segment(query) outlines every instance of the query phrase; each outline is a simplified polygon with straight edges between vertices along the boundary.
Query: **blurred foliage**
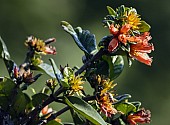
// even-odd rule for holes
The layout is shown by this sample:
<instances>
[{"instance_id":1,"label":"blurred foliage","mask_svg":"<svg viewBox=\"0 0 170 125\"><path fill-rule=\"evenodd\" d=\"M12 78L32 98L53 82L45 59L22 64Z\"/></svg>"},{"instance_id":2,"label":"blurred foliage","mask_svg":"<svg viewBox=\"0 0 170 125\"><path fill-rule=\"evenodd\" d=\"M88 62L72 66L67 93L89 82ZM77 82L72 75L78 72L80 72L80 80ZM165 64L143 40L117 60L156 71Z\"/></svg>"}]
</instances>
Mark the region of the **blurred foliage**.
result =
<instances>
[{"instance_id":1,"label":"blurred foliage","mask_svg":"<svg viewBox=\"0 0 170 125\"><path fill-rule=\"evenodd\" d=\"M167 41L169 40L170 24L168 19L170 18L170 9L169 7L170 1L166 0L165 1L143 0L130 1L112 0L103 1L93 0L94 1L86 0L82 1L76 0L63 0L65 1L53 0L48 1L42 0L34 0L24 1L20 0L10 1L5 1L1 0L0 9L0 34L8 47L12 57L20 63L23 61L24 55L26 51L22 42L25 41L27 36L33 35L40 38L45 39L51 37L55 37L57 41L55 44L58 53L54 60L59 64L67 64L71 65L76 64L81 65L78 60L80 59L82 54L79 49L75 46L72 45L75 44L71 38L65 37L67 34L61 29L60 25L60 21L65 20L82 27L90 30L91 32L96 34L97 43L101 38L103 36L108 34L108 30L104 28L101 24L101 20L102 20L107 11L105 7L109 5L115 8L122 4L126 6L130 6L135 7L142 16L142 18L148 22L152 26L151 30L151 34L153 37L152 41L155 45L156 51L152 53L154 60L152 67L148 67L137 62L135 62L133 66L121 74L120 78L115 82L121 83L117 92L121 94L122 93L129 93L135 98L144 103L144 107L151 109L152 113L152 124L157 125L167 125L169 121L169 114L170 108L168 108L170 104L169 86L170 74L169 70L170 54L169 49L170 43ZM0 74L7 75L4 65L2 61L0 61ZM33 84L39 92L38 87L43 80L38 80L37 84ZM72 53L72 56L64 57L70 53ZM66 122L71 119L65 118ZM128 88L124 86L128 83ZM121 93L118 91L121 90ZM48 56L46 59L48 60Z\"/></svg>"}]
</instances>

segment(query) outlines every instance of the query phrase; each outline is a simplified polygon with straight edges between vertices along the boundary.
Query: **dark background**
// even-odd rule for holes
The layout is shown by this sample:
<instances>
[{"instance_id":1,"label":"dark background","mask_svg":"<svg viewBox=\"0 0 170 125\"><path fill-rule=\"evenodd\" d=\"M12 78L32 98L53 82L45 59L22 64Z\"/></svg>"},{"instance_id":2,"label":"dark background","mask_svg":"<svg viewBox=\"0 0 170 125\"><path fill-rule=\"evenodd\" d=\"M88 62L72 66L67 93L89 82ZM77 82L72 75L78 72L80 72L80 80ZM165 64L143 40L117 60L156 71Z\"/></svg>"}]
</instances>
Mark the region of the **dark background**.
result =
<instances>
[{"instance_id":1,"label":"dark background","mask_svg":"<svg viewBox=\"0 0 170 125\"><path fill-rule=\"evenodd\" d=\"M98 42L99 42L102 37L109 34L108 29L103 27L101 22L103 18L107 13L106 5L116 8L123 4L128 7L135 7L143 19L151 25L151 34L153 38L150 42L154 43L155 49L151 54L154 58L152 66L147 66L136 61L133 64L129 69L127 62L123 73L114 81L117 83L116 92L118 94L128 93L132 95L131 101L140 100L143 106L152 111L152 120L151 125L170 125L170 120L169 116L170 112L170 96L169 92L170 88L169 84L170 76L169 68L170 56L170 25L169 21L170 17L170 1L166 0L162 1L158 0L102 0L56 0L31 0L27 1L19 0L13 0L9 1L5 0L0 0L0 35L5 42L11 55L12 59L14 59L17 64L21 64L25 58L26 48L24 45L26 38L30 35L34 35L34 36L44 40L50 37L55 37L57 41L53 44L56 48L58 52L56 56L50 56L44 57L45 61L49 63L48 58L52 57L59 67L60 64L65 65L68 63L71 67L76 65L81 67L81 57L83 53L79 50L70 36L64 32L60 25L60 21L64 20L70 22L74 26L80 26L84 29L87 29L94 33ZM33 86L38 91L45 82L43 81L48 78L40 78ZM0 60L0 72L1 76L8 75L3 64L2 60ZM62 116L63 121L70 121L71 118ZM52 107L59 109L56 105ZM26 91L31 94L30 90Z\"/></svg>"}]
</instances>

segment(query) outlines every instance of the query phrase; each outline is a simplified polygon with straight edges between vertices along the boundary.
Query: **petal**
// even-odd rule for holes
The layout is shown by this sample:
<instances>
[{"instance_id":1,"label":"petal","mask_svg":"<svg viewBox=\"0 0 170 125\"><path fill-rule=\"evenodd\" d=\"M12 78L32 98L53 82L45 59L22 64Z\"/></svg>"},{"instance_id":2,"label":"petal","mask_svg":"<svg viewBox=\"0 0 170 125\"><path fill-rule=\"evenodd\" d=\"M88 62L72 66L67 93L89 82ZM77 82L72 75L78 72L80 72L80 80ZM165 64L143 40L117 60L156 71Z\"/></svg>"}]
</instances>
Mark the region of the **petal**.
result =
<instances>
[{"instance_id":1,"label":"petal","mask_svg":"<svg viewBox=\"0 0 170 125\"><path fill-rule=\"evenodd\" d=\"M108 51L111 52L113 52L118 46L118 39L114 38L110 41L108 48Z\"/></svg>"},{"instance_id":2,"label":"petal","mask_svg":"<svg viewBox=\"0 0 170 125\"><path fill-rule=\"evenodd\" d=\"M153 44L149 44L149 43L146 45L142 44L144 43L139 43L137 44L132 44L130 45L130 49L138 52L147 53L152 53L150 52L154 50L154 48Z\"/></svg>"},{"instance_id":3,"label":"petal","mask_svg":"<svg viewBox=\"0 0 170 125\"><path fill-rule=\"evenodd\" d=\"M152 60L153 59L149 57L147 53L136 52L132 53L134 52L130 52L130 56L139 61L147 65L151 66Z\"/></svg>"},{"instance_id":4,"label":"petal","mask_svg":"<svg viewBox=\"0 0 170 125\"><path fill-rule=\"evenodd\" d=\"M47 54L51 54L55 55L56 53L56 51L55 47L49 46L45 46L45 53Z\"/></svg>"},{"instance_id":5,"label":"petal","mask_svg":"<svg viewBox=\"0 0 170 125\"><path fill-rule=\"evenodd\" d=\"M131 26L130 24L127 24L123 25L120 31L120 33L126 34L124 33L126 33L130 30Z\"/></svg>"},{"instance_id":6,"label":"petal","mask_svg":"<svg viewBox=\"0 0 170 125\"><path fill-rule=\"evenodd\" d=\"M111 34L116 35L118 34L119 30L120 29L116 28L112 23L109 28Z\"/></svg>"}]
</instances>

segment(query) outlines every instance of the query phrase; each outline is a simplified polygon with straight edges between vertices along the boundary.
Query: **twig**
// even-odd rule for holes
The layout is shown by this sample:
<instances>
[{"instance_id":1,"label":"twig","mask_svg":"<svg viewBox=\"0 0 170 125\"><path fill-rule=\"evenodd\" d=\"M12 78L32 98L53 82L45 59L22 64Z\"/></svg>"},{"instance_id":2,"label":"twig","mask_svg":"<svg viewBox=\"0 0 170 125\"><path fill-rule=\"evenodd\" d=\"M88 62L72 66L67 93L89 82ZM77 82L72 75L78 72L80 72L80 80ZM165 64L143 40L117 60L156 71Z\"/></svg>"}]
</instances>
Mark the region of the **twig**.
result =
<instances>
[{"instance_id":1,"label":"twig","mask_svg":"<svg viewBox=\"0 0 170 125\"><path fill-rule=\"evenodd\" d=\"M76 72L75 73L76 76L80 74L89 67L92 63L93 62L101 58L102 56L102 55L106 54L106 52L102 47L92 58L88 61Z\"/></svg>"}]
</instances>

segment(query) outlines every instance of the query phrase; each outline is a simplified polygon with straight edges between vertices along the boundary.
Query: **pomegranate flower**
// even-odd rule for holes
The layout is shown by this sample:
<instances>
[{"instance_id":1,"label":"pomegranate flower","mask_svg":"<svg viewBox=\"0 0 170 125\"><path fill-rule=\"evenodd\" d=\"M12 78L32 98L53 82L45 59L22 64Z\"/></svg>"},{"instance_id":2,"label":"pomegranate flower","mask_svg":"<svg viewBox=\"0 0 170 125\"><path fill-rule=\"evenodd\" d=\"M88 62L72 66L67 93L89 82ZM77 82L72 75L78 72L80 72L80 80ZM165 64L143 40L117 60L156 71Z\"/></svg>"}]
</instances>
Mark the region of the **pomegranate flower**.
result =
<instances>
[{"instance_id":1,"label":"pomegranate flower","mask_svg":"<svg viewBox=\"0 0 170 125\"><path fill-rule=\"evenodd\" d=\"M127 118L127 120L130 125L137 125L138 123L142 124L146 123L150 123L151 113L149 110L142 109L137 112L132 114L130 114Z\"/></svg>"},{"instance_id":2,"label":"pomegranate flower","mask_svg":"<svg viewBox=\"0 0 170 125\"><path fill-rule=\"evenodd\" d=\"M152 53L150 52L154 50L154 48L153 44L148 43L148 40L144 39L143 40L143 41L139 43L135 44L131 44L130 47L130 53L129 53L131 57L147 65L151 65L152 61L152 57L149 57L148 53Z\"/></svg>"}]
</instances>

